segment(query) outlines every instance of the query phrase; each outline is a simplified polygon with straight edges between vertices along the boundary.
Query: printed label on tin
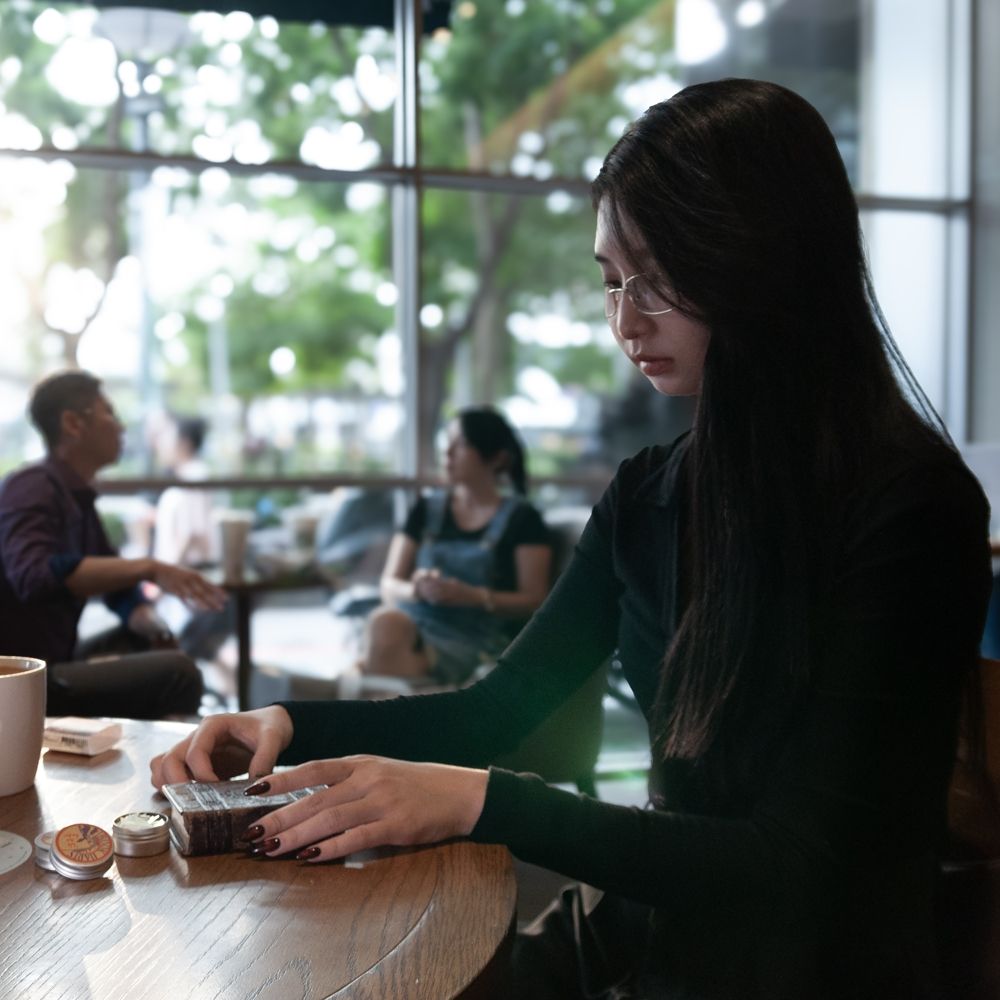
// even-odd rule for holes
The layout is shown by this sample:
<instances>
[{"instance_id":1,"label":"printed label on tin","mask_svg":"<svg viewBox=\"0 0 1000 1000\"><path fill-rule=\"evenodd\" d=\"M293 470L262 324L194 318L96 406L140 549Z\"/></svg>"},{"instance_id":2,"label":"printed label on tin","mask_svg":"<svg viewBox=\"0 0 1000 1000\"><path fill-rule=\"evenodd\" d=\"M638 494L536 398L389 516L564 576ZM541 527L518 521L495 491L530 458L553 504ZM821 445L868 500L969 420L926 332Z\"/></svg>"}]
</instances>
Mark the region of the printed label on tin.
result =
<instances>
[{"instance_id":1,"label":"printed label on tin","mask_svg":"<svg viewBox=\"0 0 1000 1000\"><path fill-rule=\"evenodd\" d=\"M113 845L111 836L101 828L90 824L79 823L68 826L59 830L53 842L53 849L76 865L99 864L109 859L113 852Z\"/></svg>"}]
</instances>

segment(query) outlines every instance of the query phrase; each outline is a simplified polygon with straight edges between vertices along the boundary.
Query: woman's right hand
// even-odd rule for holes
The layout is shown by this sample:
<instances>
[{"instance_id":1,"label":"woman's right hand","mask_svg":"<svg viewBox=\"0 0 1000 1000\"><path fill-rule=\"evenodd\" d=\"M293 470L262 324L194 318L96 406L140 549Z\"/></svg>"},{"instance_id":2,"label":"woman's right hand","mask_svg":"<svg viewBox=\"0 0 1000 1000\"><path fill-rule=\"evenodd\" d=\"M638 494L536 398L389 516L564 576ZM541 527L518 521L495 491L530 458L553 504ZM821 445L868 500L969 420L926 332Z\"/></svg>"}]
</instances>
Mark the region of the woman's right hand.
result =
<instances>
[{"instance_id":1,"label":"woman's right hand","mask_svg":"<svg viewBox=\"0 0 1000 1000\"><path fill-rule=\"evenodd\" d=\"M435 568L421 568L414 571L411 577L415 599L426 602L433 602L434 587L440 578L440 572Z\"/></svg>"},{"instance_id":2,"label":"woman's right hand","mask_svg":"<svg viewBox=\"0 0 1000 1000\"><path fill-rule=\"evenodd\" d=\"M251 779L271 773L281 752L292 742L293 724L287 712L278 705L264 708L238 713L209 716L191 733L170 750L153 758L150 763L152 784L159 789L165 784L192 781L218 781L248 772Z\"/></svg>"}]
</instances>

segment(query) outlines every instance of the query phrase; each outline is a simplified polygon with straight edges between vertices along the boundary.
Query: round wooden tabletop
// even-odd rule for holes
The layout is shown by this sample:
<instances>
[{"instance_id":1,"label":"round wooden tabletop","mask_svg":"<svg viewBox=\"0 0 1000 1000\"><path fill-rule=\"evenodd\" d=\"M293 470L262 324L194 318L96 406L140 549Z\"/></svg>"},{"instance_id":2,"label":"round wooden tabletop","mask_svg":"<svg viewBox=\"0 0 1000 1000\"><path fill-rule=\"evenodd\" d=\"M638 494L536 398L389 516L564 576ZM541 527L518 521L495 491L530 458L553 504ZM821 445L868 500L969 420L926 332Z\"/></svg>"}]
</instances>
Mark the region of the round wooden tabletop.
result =
<instances>
[{"instance_id":1,"label":"round wooden tabletop","mask_svg":"<svg viewBox=\"0 0 1000 1000\"><path fill-rule=\"evenodd\" d=\"M55 997L124 1000L164 998L286 1000L441 1000L487 996L513 926L516 892L509 853L503 848L460 841L420 848L384 850L325 865L247 857L237 854L184 858L172 849L150 858L119 858L104 878L75 882L28 862L0 876L0 997L45 1000ZM188 728L180 724L128 722L118 748L90 759L51 751L44 752L34 788L0 800L0 829L32 842L38 833L74 822L94 823L109 831L116 816L133 810L166 810L166 803L149 785L147 760L179 739Z\"/></svg>"}]
</instances>

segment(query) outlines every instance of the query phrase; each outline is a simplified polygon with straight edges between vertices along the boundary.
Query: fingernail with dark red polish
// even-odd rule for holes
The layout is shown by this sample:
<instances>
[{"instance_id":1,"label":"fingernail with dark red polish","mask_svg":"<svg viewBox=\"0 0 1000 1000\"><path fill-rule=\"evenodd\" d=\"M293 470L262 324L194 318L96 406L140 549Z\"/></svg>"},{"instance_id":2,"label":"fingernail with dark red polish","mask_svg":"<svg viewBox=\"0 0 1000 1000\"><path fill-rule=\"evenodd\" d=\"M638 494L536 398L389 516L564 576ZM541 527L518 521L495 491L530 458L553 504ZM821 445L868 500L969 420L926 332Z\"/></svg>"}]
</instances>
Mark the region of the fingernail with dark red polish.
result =
<instances>
[{"instance_id":1,"label":"fingernail with dark red polish","mask_svg":"<svg viewBox=\"0 0 1000 1000\"><path fill-rule=\"evenodd\" d=\"M309 860L318 857L322 850L317 846L311 846L302 850L295 855L297 860Z\"/></svg>"},{"instance_id":2,"label":"fingernail with dark red polish","mask_svg":"<svg viewBox=\"0 0 1000 1000\"><path fill-rule=\"evenodd\" d=\"M249 827L242 835L240 839L244 841L254 841L263 836L264 828L260 824L256 824Z\"/></svg>"},{"instance_id":3,"label":"fingernail with dark red polish","mask_svg":"<svg viewBox=\"0 0 1000 1000\"><path fill-rule=\"evenodd\" d=\"M248 846L247 851L248 856L253 857L261 856L269 853L280 847L280 842L278 838L272 838L264 841L254 843Z\"/></svg>"},{"instance_id":4,"label":"fingernail with dark red polish","mask_svg":"<svg viewBox=\"0 0 1000 1000\"><path fill-rule=\"evenodd\" d=\"M261 795L270 791L270 783L267 781L260 781L244 789L243 794L247 796Z\"/></svg>"}]
</instances>

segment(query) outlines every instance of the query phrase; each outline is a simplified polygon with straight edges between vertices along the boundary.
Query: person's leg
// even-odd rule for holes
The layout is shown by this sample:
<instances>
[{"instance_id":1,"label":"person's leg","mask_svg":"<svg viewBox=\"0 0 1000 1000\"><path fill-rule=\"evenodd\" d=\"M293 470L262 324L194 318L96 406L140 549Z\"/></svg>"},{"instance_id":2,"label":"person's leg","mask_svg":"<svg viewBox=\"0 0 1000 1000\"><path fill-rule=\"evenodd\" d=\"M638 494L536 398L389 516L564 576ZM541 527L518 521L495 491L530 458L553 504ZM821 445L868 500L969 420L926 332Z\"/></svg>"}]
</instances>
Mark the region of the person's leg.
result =
<instances>
[{"instance_id":1,"label":"person's leg","mask_svg":"<svg viewBox=\"0 0 1000 1000\"><path fill-rule=\"evenodd\" d=\"M96 656L119 655L149 651L150 646L149 641L123 625L118 625L78 641L74 654L74 661L84 661Z\"/></svg>"},{"instance_id":2,"label":"person's leg","mask_svg":"<svg viewBox=\"0 0 1000 1000\"><path fill-rule=\"evenodd\" d=\"M419 631L411 618L402 611L394 608L381 607L372 612L366 625L365 652L358 666L362 673L384 675L408 678L426 677L432 665L426 645L422 642Z\"/></svg>"},{"instance_id":3,"label":"person's leg","mask_svg":"<svg viewBox=\"0 0 1000 1000\"><path fill-rule=\"evenodd\" d=\"M90 660L53 664L48 667L48 715L108 716L141 719L159 719L171 716L196 715L204 688L201 674L196 664L183 654L175 651L155 651Z\"/></svg>"},{"instance_id":4,"label":"person's leg","mask_svg":"<svg viewBox=\"0 0 1000 1000\"><path fill-rule=\"evenodd\" d=\"M194 613L180 631L178 637L178 644L182 651L193 658L198 659L214 660L223 644L236 630L235 602L230 602L220 611L199 611Z\"/></svg>"}]
</instances>

